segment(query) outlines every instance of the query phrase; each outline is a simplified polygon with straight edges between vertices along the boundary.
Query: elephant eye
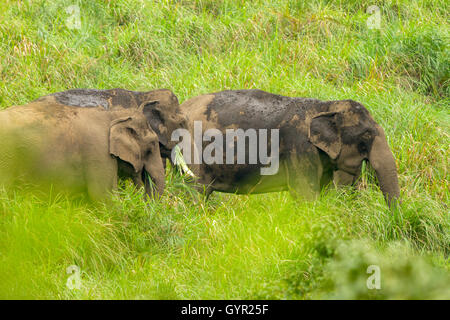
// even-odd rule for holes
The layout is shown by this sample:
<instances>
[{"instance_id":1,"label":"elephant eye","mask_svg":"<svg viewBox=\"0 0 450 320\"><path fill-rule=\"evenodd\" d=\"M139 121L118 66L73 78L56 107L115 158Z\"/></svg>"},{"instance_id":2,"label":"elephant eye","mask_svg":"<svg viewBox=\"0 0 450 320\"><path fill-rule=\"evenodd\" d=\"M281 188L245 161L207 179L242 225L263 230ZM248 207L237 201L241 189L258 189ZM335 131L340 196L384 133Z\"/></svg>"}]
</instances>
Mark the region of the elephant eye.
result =
<instances>
[{"instance_id":1,"label":"elephant eye","mask_svg":"<svg viewBox=\"0 0 450 320\"><path fill-rule=\"evenodd\" d=\"M359 152L362 153L367 153L368 151L367 145L363 142L360 142L357 147Z\"/></svg>"},{"instance_id":2,"label":"elephant eye","mask_svg":"<svg viewBox=\"0 0 450 320\"><path fill-rule=\"evenodd\" d=\"M138 135L135 129L134 129L130 127L128 127L127 130L129 133L135 137L139 136Z\"/></svg>"},{"instance_id":3,"label":"elephant eye","mask_svg":"<svg viewBox=\"0 0 450 320\"><path fill-rule=\"evenodd\" d=\"M135 130L132 128L128 127L127 129L129 133L133 134L133 135L137 134L136 130Z\"/></svg>"},{"instance_id":4,"label":"elephant eye","mask_svg":"<svg viewBox=\"0 0 450 320\"><path fill-rule=\"evenodd\" d=\"M160 110L155 109L154 108L151 112L154 117L158 119L162 119L162 115Z\"/></svg>"},{"instance_id":5,"label":"elephant eye","mask_svg":"<svg viewBox=\"0 0 450 320\"><path fill-rule=\"evenodd\" d=\"M152 150L146 150L145 154L145 158L147 158L151 156L152 154Z\"/></svg>"}]
</instances>

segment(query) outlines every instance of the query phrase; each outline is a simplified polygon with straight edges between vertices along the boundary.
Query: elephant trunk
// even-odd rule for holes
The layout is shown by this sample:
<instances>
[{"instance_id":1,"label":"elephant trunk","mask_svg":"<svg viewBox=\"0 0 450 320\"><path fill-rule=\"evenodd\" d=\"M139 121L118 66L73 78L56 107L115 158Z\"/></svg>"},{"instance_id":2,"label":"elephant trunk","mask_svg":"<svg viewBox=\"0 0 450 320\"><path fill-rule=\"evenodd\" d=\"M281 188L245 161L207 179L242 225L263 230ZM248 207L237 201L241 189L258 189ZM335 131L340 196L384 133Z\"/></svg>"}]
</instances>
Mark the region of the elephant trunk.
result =
<instances>
[{"instance_id":1,"label":"elephant trunk","mask_svg":"<svg viewBox=\"0 0 450 320\"><path fill-rule=\"evenodd\" d=\"M369 161L372 167L375 169L378 180L379 180L380 188L387 202L390 207L400 196L400 191L398 182L398 178L395 160L385 138L384 133L380 127L381 134L375 138L369 156Z\"/></svg>"},{"instance_id":2,"label":"elephant trunk","mask_svg":"<svg viewBox=\"0 0 450 320\"><path fill-rule=\"evenodd\" d=\"M155 154L155 156L150 157L150 159L146 162L144 167L145 169L144 173L147 172L151 180L150 182L147 176L144 180L145 182L145 191L149 197L159 197L163 194L165 186L165 172L164 167L159 154Z\"/></svg>"}]
</instances>

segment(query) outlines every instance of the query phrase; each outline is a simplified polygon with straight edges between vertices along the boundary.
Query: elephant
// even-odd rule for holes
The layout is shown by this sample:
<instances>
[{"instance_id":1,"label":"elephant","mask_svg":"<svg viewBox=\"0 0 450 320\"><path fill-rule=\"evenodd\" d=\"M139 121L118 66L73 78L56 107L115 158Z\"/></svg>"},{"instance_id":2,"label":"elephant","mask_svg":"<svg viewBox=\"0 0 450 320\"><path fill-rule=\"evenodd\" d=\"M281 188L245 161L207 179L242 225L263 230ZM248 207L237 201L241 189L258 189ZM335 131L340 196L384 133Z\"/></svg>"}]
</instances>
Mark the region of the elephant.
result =
<instances>
[{"instance_id":1,"label":"elephant","mask_svg":"<svg viewBox=\"0 0 450 320\"><path fill-rule=\"evenodd\" d=\"M73 89L55 93L40 97L34 101L42 103L48 103L62 106L85 107L93 107L100 106L107 110L113 110L116 108L137 108L145 103L144 113L149 124L158 137L163 164L165 167L166 159L170 158L172 149L176 145L170 138L173 130L187 127L187 120L180 111L178 99L174 93L167 89L161 89L149 91L132 91L119 88L105 90L89 89Z\"/></svg>"},{"instance_id":2,"label":"elephant","mask_svg":"<svg viewBox=\"0 0 450 320\"><path fill-rule=\"evenodd\" d=\"M86 108L79 108L66 105L62 106L43 98L20 106L13 106L0 112L0 184L7 188L30 183L33 187L46 189L50 186L59 191L77 195L83 194L95 202L107 199L107 194L117 188L118 177L130 178L138 188L144 187L147 195L157 197L163 193L165 186L165 172L160 154L158 136L150 127L144 114L148 111L149 105L144 103L137 109L116 108L108 112L101 106Z\"/></svg>"},{"instance_id":3,"label":"elephant","mask_svg":"<svg viewBox=\"0 0 450 320\"><path fill-rule=\"evenodd\" d=\"M188 118L188 130L191 136L195 135L196 124L201 127L202 141L198 142L203 150L212 139L209 131L216 140L219 135L225 136L229 130L242 129L244 133L245 161L238 162L239 155L226 164L226 156L224 152L222 161L196 163L191 156L186 157L184 150L183 155L190 170L204 188L207 196L214 191L241 194L260 193L289 190L294 197L312 201L317 198L321 190L331 182L334 174L339 173L345 183L355 181L360 174L363 161L367 160L375 170L383 194L388 204L399 198L400 193L395 160L387 142L384 130L378 125L364 106L353 100L324 101L308 98L282 96L255 89L249 90L229 90L202 95L189 99L180 105L181 112ZM251 153L262 147L271 148L274 141L278 146L278 169L275 174L262 174L262 170L268 162L250 163ZM264 135L252 141L251 129L261 132L267 130L278 134L278 141L264 139ZM219 141L228 152L226 141ZM231 140L232 151L238 142ZM199 145L191 142L195 149Z\"/></svg>"}]
</instances>

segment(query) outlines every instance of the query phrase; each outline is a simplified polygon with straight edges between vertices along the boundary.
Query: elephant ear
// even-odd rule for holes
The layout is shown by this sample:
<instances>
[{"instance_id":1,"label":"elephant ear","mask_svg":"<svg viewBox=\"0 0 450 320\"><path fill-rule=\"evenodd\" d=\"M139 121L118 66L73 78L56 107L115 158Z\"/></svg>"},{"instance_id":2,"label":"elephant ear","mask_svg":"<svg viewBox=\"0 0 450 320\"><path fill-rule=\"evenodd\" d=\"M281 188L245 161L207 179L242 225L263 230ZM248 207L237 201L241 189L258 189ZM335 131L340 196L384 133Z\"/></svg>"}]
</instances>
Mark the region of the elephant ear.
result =
<instances>
[{"instance_id":1,"label":"elephant ear","mask_svg":"<svg viewBox=\"0 0 450 320\"><path fill-rule=\"evenodd\" d=\"M165 145L168 143L167 136L167 120L158 100L152 100L143 103L140 107L146 118L148 122L152 129L156 132L161 143Z\"/></svg>"},{"instance_id":2,"label":"elephant ear","mask_svg":"<svg viewBox=\"0 0 450 320\"><path fill-rule=\"evenodd\" d=\"M323 112L316 115L311 118L309 126L309 140L317 147L328 154L332 159L336 159L341 151L342 144L341 140L339 127L337 123L338 112Z\"/></svg>"},{"instance_id":3,"label":"elephant ear","mask_svg":"<svg viewBox=\"0 0 450 320\"><path fill-rule=\"evenodd\" d=\"M141 155L141 149L138 143L138 134L132 124L132 117L130 116L112 121L110 126L109 139L109 150L111 154L132 165L136 173L142 171L143 167L143 163Z\"/></svg>"}]
</instances>

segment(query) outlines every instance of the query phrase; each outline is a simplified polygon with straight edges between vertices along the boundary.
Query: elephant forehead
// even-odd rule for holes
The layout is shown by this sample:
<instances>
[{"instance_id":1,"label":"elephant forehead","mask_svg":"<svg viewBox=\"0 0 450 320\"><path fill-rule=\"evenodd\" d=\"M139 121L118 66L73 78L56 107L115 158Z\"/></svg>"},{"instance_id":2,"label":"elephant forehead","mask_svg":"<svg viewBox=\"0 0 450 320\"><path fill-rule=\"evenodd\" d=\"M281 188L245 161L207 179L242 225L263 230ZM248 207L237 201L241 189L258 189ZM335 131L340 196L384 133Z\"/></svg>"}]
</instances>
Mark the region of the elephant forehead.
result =
<instances>
[{"instance_id":1,"label":"elephant forehead","mask_svg":"<svg viewBox=\"0 0 450 320\"><path fill-rule=\"evenodd\" d=\"M158 140L158 136L157 134L152 128L149 124L146 117L142 114L136 111L136 109L132 109L133 110L132 114L134 115L134 119L135 123L138 127L144 134L147 138L154 140ZM159 129L165 132L167 130L164 126L162 129L160 125Z\"/></svg>"},{"instance_id":2,"label":"elephant forehead","mask_svg":"<svg viewBox=\"0 0 450 320\"><path fill-rule=\"evenodd\" d=\"M377 133L375 128L365 123L361 123L354 126L347 126L342 128L342 142L348 145L361 143L359 142L363 141L366 143L370 143L373 139Z\"/></svg>"},{"instance_id":3,"label":"elephant forehead","mask_svg":"<svg viewBox=\"0 0 450 320\"><path fill-rule=\"evenodd\" d=\"M157 89L159 90L154 90L146 92L134 92L138 106L139 105L144 102L152 100L157 100L159 104L165 107L171 107L178 108L179 104L178 99L175 94L171 91L167 89Z\"/></svg>"},{"instance_id":4,"label":"elephant forehead","mask_svg":"<svg viewBox=\"0 0 450 320\"><path fill-rule=\"evenodd\" d=\"M135 98L135 93L131 91L118 88L119 89L112 89L107 91L109 103L113 106L119 106L125 108L136 108L139 106L138 105Z\"/></svg>"}]
</instances>

